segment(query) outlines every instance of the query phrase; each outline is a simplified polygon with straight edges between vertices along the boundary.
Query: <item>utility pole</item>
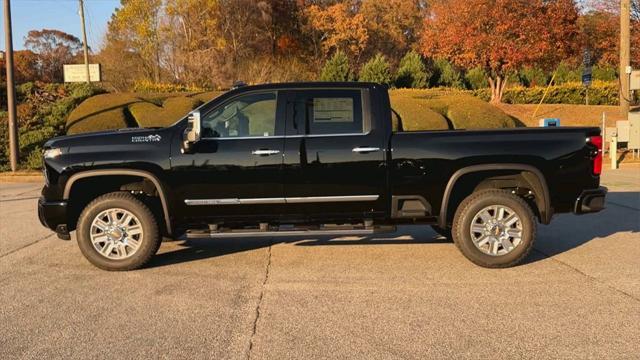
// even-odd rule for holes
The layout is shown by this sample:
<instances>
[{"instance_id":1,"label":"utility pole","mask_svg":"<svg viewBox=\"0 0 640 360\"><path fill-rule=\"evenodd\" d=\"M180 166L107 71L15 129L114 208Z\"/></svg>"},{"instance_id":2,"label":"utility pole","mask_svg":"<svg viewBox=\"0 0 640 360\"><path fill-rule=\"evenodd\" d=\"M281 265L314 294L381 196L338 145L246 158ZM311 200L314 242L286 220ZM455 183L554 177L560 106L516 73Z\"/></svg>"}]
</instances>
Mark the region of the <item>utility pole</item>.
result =
<instances>
[{"instance_id":1,"label":"utility pole","mask_svg":"<svg viewBox=\"0 0 640 360\"><path fill-rule=\"evenodd\" d=\"M79 12L81 19L82 29L83 43L84 55L84 59L86 71L86 81L89 85L91 81L90 79L89 58L88 53L88 49L86 31L85 24L84 7L83 0L79 0Z\"/></svg>"},{"instance_id":2,"label":"utility pole","mask_svg":"<svg viewBox=\"0 0 640 360\"><path fill-rule=\"evenodd\" d=\"M12 32L10 8L10 0L4 0L4 12L6 63L7 100L9 128L9 150L11 171L16 172L19 158L18 131L16 115L15 94L14 72L13 55Z\"/></svg>"},{"instance_id":3,"label":"utility pole","mask_svg":"<svg viewBox=\"0 0 640 360\"><path fill-rule=\"evenodd\" d=\"M627 117L630 109L630 78L627 70L630 65L630 0L620 0L620 67L619 71L620 83L620 111L622 116Z\"/></svg>"}]
</instances>

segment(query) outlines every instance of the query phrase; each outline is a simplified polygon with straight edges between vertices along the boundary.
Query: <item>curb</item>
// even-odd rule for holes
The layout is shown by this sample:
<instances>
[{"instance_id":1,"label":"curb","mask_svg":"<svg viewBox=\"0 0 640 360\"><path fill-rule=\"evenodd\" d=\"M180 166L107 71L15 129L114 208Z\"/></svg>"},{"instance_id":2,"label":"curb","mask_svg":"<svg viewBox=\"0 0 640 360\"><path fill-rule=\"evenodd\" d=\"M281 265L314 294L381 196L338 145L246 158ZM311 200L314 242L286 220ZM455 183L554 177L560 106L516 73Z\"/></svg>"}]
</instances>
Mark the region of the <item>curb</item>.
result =
<instances>
[{"instance_id":1,"label":"curb","mask_svg":"<svg viewBox=\"0 0 640 360\"><path fill-rule=\"evenodd\" d=\"M44 178L43 178L42 174L34 172L32 173L12 173L8 172L6 173L0 173L0 183L40 183L44 182Z\"/></svg>"}]
</instances>

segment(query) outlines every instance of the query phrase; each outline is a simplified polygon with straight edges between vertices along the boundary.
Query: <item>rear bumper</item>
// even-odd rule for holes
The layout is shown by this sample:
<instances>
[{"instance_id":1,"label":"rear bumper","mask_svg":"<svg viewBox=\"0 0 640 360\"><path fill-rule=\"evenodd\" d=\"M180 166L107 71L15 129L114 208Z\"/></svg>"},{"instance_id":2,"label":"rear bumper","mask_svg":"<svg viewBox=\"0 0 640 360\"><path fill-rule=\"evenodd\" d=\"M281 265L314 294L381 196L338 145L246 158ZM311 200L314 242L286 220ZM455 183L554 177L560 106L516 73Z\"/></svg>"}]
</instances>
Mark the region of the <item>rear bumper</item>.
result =
<instances>
[{"instance_id":1,"label":"rear bumper","mask_svg":"<svg viewBox=\"0 0 640 360\"><path fill-rule=\"evenodd\" d=\"M574 207L574 214L582 214L598 212L605 208L605 199L607 191L607 188L603 187L598 187L600 188L594 189L584 190L581 194L576 200Z\"/></svg>"},{"instance_id":2,"label":"rear bumper","mask_svg":"<svg viewBox=\"0 0 640 360\"><path fill-rule=\"evenodd\" d=\"M67 202L63 201L47 202L42 196L38 202L38 216L41 223L44 226L55 231L60 239L70 239L68 228L66 223L67 221Z\"/></svg>"}]
</instances>

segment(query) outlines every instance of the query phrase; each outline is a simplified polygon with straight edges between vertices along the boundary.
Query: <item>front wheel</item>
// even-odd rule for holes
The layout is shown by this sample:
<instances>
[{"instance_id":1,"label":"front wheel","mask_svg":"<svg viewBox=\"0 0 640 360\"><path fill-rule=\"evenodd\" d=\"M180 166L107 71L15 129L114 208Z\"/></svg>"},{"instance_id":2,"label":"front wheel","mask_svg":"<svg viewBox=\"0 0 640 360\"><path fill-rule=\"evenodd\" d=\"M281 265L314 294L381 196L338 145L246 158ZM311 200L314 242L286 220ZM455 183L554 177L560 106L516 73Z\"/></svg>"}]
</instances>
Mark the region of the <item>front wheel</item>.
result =
<instances>
[{"instance_id":1,"label":"front wheel","mask_svg":"<svg viewBox=\"0 0 640 360\"><path fill-rule=\"evenodd\" d=\"M513 266L521 262L531 251L535 239L536 227L535 217L529 205L521 198L505 190L492 190L479 191L472 194L462 201L455 214L452 231L455 244L466 257L477 265L490 268L500 268Z\"/></svg>"},{"instance_id":2,"label":"front wheel","mask_svg":"<svg viewBox=\"0 0 640 360\"><path fill-rule=\"evenodd\" d=\"M138 269L148 262L157 251L161 243L161 239L155 217L149 208L139 200L130 194L121 192L115 192L100 196L86 206L80 216L77 225L77 241L83 255L94 265L104 270L119 271Z\"/></svg>"}]
</instances>

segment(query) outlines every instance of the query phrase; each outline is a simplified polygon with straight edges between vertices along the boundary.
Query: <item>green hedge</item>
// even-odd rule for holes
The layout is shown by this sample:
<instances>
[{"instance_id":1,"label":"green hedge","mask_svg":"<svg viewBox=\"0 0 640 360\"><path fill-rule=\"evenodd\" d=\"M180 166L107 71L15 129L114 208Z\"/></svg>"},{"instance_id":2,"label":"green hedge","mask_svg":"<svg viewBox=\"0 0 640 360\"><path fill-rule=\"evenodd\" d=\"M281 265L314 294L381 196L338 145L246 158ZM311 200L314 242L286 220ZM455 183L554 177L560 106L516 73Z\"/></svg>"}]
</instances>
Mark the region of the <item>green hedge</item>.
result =
<instances>
[{"instance_id":1,"label":"green hedge","mask_svg":"<svg viewBox=\"0 0 640 360\"><path fill-rule=\"evenodd\" d=\"M413 131L420 130L434 130L454 128L461 129L497 128L524 126L519 121L511 117L499 109L467 93L450 89L418 90L402 89L390 91L391 105L402 117L405 130Z\"/></svg>"},{"instance_id":2,"label":"green hedge","mask_svg":"<svg viewBox=\"0 0 640 360\"><path fill-rule=\"evenodd\" d=\"M88 84L46 84L37 82L35 83L25 83L17 86L16 91L18 103L17 108L17 113L19 132L20 160L19 167L23 169L37 169L41 167L42 147L45 142L53 137L65 134L65 123L70 112L81 102L87 98L105 91ZM9 169L8 158L8 121L6 112L0 111L0 171L5 171Z\"/></svg>"},{"instance_id":3,"label":"green hedge","mask_svg":"<svg viewBox=\"0 0 640 360\"><path fill-rule=\"evenodd\" d=\"M588 90L580 83L573 82L559 85L551 86L543 102L546 104L585 104L585 97ZM595 81L588 89L589 105L617 105L619 100L618 84L614 82ZM528 88L519 86L506 89L503 95L502 102L510 104L536 104L540 102L547 88L542 86ZM481 89L471 92L476 96L482 100L489 101L490 97L490 89Z\"/></svg>"}]
</instances>

